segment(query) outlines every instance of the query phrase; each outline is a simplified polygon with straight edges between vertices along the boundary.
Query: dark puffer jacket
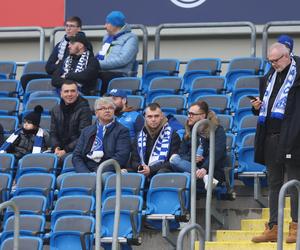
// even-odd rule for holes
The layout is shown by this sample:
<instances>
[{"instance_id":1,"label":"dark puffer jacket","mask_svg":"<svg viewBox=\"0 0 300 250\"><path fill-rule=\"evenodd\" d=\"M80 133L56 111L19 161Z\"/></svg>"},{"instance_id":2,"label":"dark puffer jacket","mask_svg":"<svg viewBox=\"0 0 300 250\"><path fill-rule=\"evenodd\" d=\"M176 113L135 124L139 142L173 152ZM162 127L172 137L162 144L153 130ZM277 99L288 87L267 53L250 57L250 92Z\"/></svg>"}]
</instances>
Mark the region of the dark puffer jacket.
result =
<instances>
[{"instance_id":1,"label":"dark puffer jacket","mask_svg":"<svg viewBox=\"0 0 300 250\"><path fill-rule=\"evenodd\" d=\"M57 147L59 147L67 152L72 152L76 145L78 139L83 128L84 128L92 124L92 113L90 109L89 104L87 100L80 96L79 96L75 103L66 106L63 100L61 100L61 103L53 108L51 112L51 128L50 126L51 145L53 150ZM65 121L68 120L69 122Z\"/></svg>"}]
</instances>

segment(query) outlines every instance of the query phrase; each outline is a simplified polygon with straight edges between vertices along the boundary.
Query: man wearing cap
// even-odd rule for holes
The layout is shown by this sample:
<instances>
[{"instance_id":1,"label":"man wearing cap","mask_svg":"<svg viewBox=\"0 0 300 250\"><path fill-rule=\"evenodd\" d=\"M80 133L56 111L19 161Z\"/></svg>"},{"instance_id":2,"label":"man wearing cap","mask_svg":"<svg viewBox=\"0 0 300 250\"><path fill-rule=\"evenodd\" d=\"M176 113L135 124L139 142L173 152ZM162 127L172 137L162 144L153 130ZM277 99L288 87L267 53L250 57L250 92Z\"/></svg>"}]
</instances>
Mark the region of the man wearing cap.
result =
<instances>
[{"instance_id":1,"label":"man wearing cap","mask_svg":"<svg viewBox=\"0 0 300 250\"><path fill-rule=\"evenodd\" d=\"M284 45L289 49L291 56L293 56L293 48L294 42L292 38L290 36L286 35L282 35L280 36L279 36L277 40L278 42L279 43L280 43Z\"/></svg>"},{"instance_id":2,"label":"man wearing cap","mask_svg":"<svg viewBox=\"0 0 300 250\"><path fill-rule=\"evenodd\" d=\"M269 220L262 235L259 235L252 238L252 242L260 242L277 241L277 236L278 200L279 192L284 182L284 172L286 171L289 180L293 179L300 180L300 143L299 145L300 134L300 58L291 56L290 54L292 47L288 48L284 44L278 42L271 45L268 52L268 61L272 66L268 73L261 79L259 90L261 95L251 102L253 107L253 113L258 116L258 120L255 141L255 162L266 165L268 174L269 196L269 205L270 209ZM292 221L289 228L289 234L286 239L287 243L296 243L298 219L298 195L295 187L290 189L291 201L291 215Z\"/></svg>"},{"instance_id":3,"label":"man wearing cap","mask_svg":"<svg viewBox=\"0 0 300 250\"><path fill-rule=\"evenodd\" d=\"M125 91L120 89L112 89L108 94L108 96L111 96L114 103L116 107L115 112L115 114L117 121L121 123L121 124L129 129L131 139L133 140L138 132L143 128L144 123L144 119L142 115L139 112L135 111L133 107L128 106L127 99L127 95Z\"/></svg>"},{"instance_id":4,"label":"man wearing cap","mask_svg":"<svg viewBox=\"0 0 300 250\"><path fill-rule=\"evenodd\" d=\"M90 43L83 32L79 32L74 36L69 37L69 46L68 44L69 52L69 56L60 65L53 74L52 81L52 85L56 87L56 88L60 88L65 78L66 79L71 80L77 82L79 88L81 92L85 95L90 95L96 87L98 71L99 71L99 64L95 58L92 51L88 49Z\"/></svg>"},{"instance_id":5,"label":"man wearing cap","mask_svg":"<svg viewBox=\"0 0 300 250\"><path fill-rule=\"evenodd\" d=\"M133 70L135 64L138 51L138 39L136 35L132 32L130 27L125 21L125 17L123 13L119 11L113 11L107 15L106 20L105 26L107 33L103 39L103 44L101 49L96 56L99 62L101 69L99 76L102 81L102 86L101 95L104 95L106 93L108 84L111 79L119 77L129 76Z\"/></svg>"}]
</instances>

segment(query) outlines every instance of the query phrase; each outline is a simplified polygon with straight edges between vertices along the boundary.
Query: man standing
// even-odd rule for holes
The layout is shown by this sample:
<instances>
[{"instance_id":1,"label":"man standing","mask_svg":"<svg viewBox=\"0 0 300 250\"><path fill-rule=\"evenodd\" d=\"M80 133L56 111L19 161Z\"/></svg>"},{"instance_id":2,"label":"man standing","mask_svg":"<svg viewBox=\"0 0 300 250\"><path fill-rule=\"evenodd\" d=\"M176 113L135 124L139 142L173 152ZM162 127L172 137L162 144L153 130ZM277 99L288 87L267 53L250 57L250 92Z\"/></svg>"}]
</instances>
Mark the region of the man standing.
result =
<instances>
[{"instance_id":1,"label":"man standing","mask_svg":"<svg viewBox=\"0 0 300 250\"><path fill-rule=\"evenodd\" d=\"M144 128L140 131L133 144L132 153L131 163L130 167L134 169L133 170L143 174L147 177L151 177L157 173L168 172L172 171L169 161L170 156L177 153L180 145L180 139L177 133L170 126L160 107L158 103L150 103L145 110L145 123Z\"/></svg>"},{"instance_id":2,"label":"man standing","mask_svg":"<svg viewBox=\"0 0 300 250\"><path fill-rule=\"evenodd\" d=\"M52 85L58 88L60 88L65 79L75 81L78 85L81 92L85 95L89 95L95 89L97 81L97 77L99 69L99 64L93 55L92 51L88 49L89 45L89 42L83 32L78 32L75 36L69 37L69 46L68 44L69 51L69 55L58 67L53 74L52 81Z\"/></svg>"},{"instance_id":3,"label":"man standing","mask_svg":"<svg viewBox=\"0 0 300 250\"><path fill-rule=\"evenodd\" d=\"M73 154L72 162L77 173L83 173L96 172L99 165L104 161L110 159L116 160L122 168L126 167L130 153L130 138L128 129L115 120L114 117L115 105L110 97L103 97L96 100L95 105L95 111L97 119L96 123L84 129L81 134ZM106 176L112 173L113 168L106 168Z\"/></svg>"},{"instance_id":4,"label":"man standing","mask_svg":"<svg viewBox=\"0 0 300 250\"><path fill-rule=\"evenodd\" d=\"M268 52L268 59L272 67L266 76L262 78L260 85L260 96L252 101L253 110L254 114L259 115L255 143L255 161L266 165L268 173L269 197L270 217L263 234L252 238L252 242L260 242L277 241L278 196L280 189L284 182L284 170L287 170L287 175L289 180L293 179L300 180L300 148L299 144L300 132L300 124L299 120L300 114L300 79L299 75L300 69L300 58L290 56L290 50L284 45L280 43L274 43L270 48ZM291 188L290 192L291 196L291 213L292 221L289 228L289 234L286 240L287 244L296 242L298 219L298 196L296 188Z\"/></svg>"},{"instance_id":5,"label":"man standing","mask_svg":"<svg viewBox=\"0 0 300 250\"><path fill-rule=\"evenodd\" d=\"M112 11L106 18L105 29L106 27L107 35L104 36L102 48L96 56L99 61L100 66L101 70L99 77L102 81L101 95L104 95L107 91L108 84L111 79L119 77L129 76L133 69L135 64L138 51L138 39L136 35L130 31L131 29L128 24L125 23L125 17L123 13L119 11Z\"/></svg>"},{"instance_id":6,"label":"man standing","mask_svg":"<svg viewBox=\"0 0 300 250\"><path fill-rule=\"evenodd\" d=\"M52 149L56 155L60 158L62 162L68 153L72 153L76 145L82 129L92 124L92 113L90 109L88 101L79 95L78 88L76 82L69 80L64 80L61 89L61 100L60 104L54 107L51 112L51 121L50 132Z\"/></svg>"},{"instance_id":7,"label":"man standing","mask_svg":"<svg viewBox=\"0 0 300 250\"><path fill-rule=\"evenodd\" d=\"M138 112L136 110L135 112L133 107L129 107L127 104L127 96L126 92L120 89L112 89L107 95L111 96L114 103L116 107L115 112L115 114L117 121L121 123L121 124L129 129L131 139L133 140L138 132L140 132L144 125L144 119L142 115Z\"/></svg>"}]
</instances>

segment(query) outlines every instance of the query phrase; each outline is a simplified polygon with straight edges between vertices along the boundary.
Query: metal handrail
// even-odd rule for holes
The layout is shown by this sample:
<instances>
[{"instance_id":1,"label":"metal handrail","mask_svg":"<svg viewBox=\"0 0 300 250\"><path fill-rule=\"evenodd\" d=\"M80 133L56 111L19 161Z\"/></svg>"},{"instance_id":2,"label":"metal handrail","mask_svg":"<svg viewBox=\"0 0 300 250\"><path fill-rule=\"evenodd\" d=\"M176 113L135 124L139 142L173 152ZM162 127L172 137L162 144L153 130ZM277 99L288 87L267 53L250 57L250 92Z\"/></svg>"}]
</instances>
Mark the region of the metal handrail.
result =
<instances>
[{"instance_id":1,"label":"metal handrail","mask_svg":"<svg viewBox=\"0 0 300 250\"><path fill-rule=\"evenodd\" d=\"M283 248L283 232L284 214L284 200L287 189L293 186L297 187L298 195L298 200L300 200L300 181L296 180L290 180L281 187L279 195L278 206L278 224L277 243L277 250L282 250ZM297 235L296 246L296 250L300 250L300 232L299 227L298 225ZM298 221L300 218L300 206L298 206Z\"/></svg>"},{"instance_id":2,"label":"metal handrail","mask_svg":"<svg viewBox=\"0 0 300 250\"><path fill-rule=\"evenodd\" d=\"M13 250L18 250L19 248L19 239L20 221L20 215L19 210L15 202L10 200L11 201L7 201L0 204L0 211L1 211L6 208L10 206L14 211L15 218L14 219L14 235L13 240L14 244L13 246Z\"/></svg>"},{"instance_id":3,"label":"metal handrail","mask_svg":"<svg viewBox=\"0 0 300 250\"><path fill-rule=\"evenodd\" d=\"M300 26L300 21L273 21L265 24L263 29L262 46L262 56L265 60L267 57L267 50L268 44L267 46L268 40L268 31L270 27L275 26Z\"/></svg>"},{"instance_id":4,"label":"metal handrail","mask_svg":"<svg viewBox=\"0 0 300 250\"><path fill-rule=\"evenodd\" d=\"M44 61L45 43L45 32L43 28L41 27L35 26L31 26L33 27L0 27L0 32L15 32L32 31L38 31L40 34L40 55L39 59L42 61Z\"/></svg>"},{"instance_id":5,"label":"metal handrail","mask_svg":"<svg viewBox=\"0 0 300 250\"><path fill-rule=\"evenodd\" d=\"M199 121L195 123L192 130L191 161L191 223L196 225L196 159L197 137L197 130L200 125L209 125L210 134L209 147L210 147L209 154L209 162L208 181L208 185L206 199L206 206L205 229L205 239L210 241L211 221L211 211L212 189L212 184L214 172L215 158L215 126L212 122L206 119ZM191 233L191 245L195 240L195 235L193 231Z\"/></svg>"},{"instance_id":6,"label":"metal handrail","mask_svg":"<svg viewBox=\"0 0 300 250\"><path fill-rule=\"evenodd\" d=\"M102 173L105 167L109 166L113 166L115 168L116 176L116 202L115 207L114 226L113 235L112 248L113 250L117 250L118 248L118 237L120 217L120 209L121 187L121 172L119 163L115 160L111 159L109 159L100 164L97 171L96 182L96 229L95 246L95 250L100 250L101 240L101 222L102 224L101 216L102 194Z\"/></svg>"},{"instance_id":7,"label":"metal handrail","mask_svg":"<svg viewBox=\"0 0 300 250\"><path fill-rule=\"evenodd\" d=\"M212 22L210 23L182 23L166 24L162 24L157 27L155 33L155 59L159 59L160 57L160 33L162 29L186 28L206 28L211 27L215 28L222 27L249 27L251 32L250 56L256 57L256 28L254 24L250 22Z\"/></svg>"},{"instance_id":8,"label":"metal handrail","mask_svg":"<svg viewBox=\"0 0 300 250\"><path fill-rule=\"evenodd\" d=\"M183 239L186 234L193 229L196 229L198 232L200 237L199 250L205 250L205 233L203 229L200 225L195 223L196 224L190 224L184 227L180 232L177 239L177 243L176 250L183 250ZM192 249L192 246L191 247Z\"/></svg>"},{"instance_id":9,"label":"metal handrail","mask_svg":"<svg viewBox=\"0 0 300 250\"><path fill-rule=\"evenodd\" d=\"M131 29L139 29L142 31L143 35L143 47L142 64L143 68L142 66L143 73L144 73L148 58L148 32L147 27L141 24L131 24L129 25ZM53 49L55 45L55 34L60 31L64 31L66 29L63 27L57 27L53 29L50 36L50 54ZM82 29L83 31L90 30L105 30L105 26L103 25L90 25L86 26L83 26Z\"/></svg>"}]
</instances>

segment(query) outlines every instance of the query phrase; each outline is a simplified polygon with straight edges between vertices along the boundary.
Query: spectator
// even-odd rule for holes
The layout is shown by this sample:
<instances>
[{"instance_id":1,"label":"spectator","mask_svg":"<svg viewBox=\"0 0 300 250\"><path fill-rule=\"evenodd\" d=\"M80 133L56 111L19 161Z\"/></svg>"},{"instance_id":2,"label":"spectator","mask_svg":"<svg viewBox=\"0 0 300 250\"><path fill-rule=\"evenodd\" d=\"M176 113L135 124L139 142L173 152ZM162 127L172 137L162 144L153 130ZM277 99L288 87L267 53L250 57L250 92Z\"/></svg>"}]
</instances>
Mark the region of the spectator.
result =
<instances>
[{"instance_id":1,"label":"spectator","mask_svg":"<svg viewBox=\"0 0 300 250\"><path fill-rule=\"evenodd\" d=\"M60 165L63 160L68 154L73 152L82 129L92 124L92 113L90 109L88 101L79 95L78 88L76 82L69 80L64 80L61 89L61 100L60 104L54 107L51 112L51 124L50 128L51 142L52 149L56 155L60 158Z\"/></svg>"},{"instance_id":2,"label":"spectator","mask_svg":"<svg viewBox=\"0 0 300 250\"><path fill-rule=\"evenodd\" d=\"M260 80L259 92L260 96L251 101L253 108L253 113L258 116L258 121L255 140L255 162L266 165L268 174L269 196L269 205L270 209L269 220L262 235L256 236L252 238L252 242L260 242L277 241L278 200L279 192L284 182L284 173L286 169L288 180L296 179L300 180L299 164L300 156L299 137L300 139L300 125L299 121L300 109L299 103L300 97L300 91L299 87L300 81L299 75L300 69L300 61L299 57L294 57L290 55L291 50L281 43L275 43L269 48L268 55L269 62L272 66L268 73ZM286 243L295 243L297 237L298 215L298 190L294 187L290 189L291 203L291 215L292 221L289 228L289 233L286 239Z\"/></svg>"},{"instance_id":3,"label":"spectator","mask_svg":"<svg viewBox=\"0 0 300 250\"><path fill-rule=\"evenodd\" d=\"M57 88L61 88L61 86L65 79L70 80L77 82L81 92L86 95L89 95L95 90L97 82L97 76L99 69L99 64L93 55L92 51L88 49L90 43L83 32L79 32L74 36L69 37L69 46L68 44L69 51L69 55L58 67L53 74L52 79L52 85Z\"/></svg>"},{"instance_id":4,"label":"spectator","mask_svg":"<svg viewBox=\"0 0 300 250\"><path fill-rule=\"evenodd\" d=\"M133 143L131 162L131 166L133 170L143 174L147 177L151 177L157 173L168 172L172 171L169 161L170 156L177 153L180 145L180 139L177 133L170 126L160 107L158 103L150 103L145 110L145 123L144 127L137 136Z\"/></svg>"},{"instance_id":5,"label":"spectator","mask_svg":"<svg viewBox=\"0 0 300 250\"><path fill-rule=\"evenodd\" d=\"M185 172L191 172L191 133L194 125L197 122L204 119L208 119L216 126L215 137L215 157L214 182L215 186L218 182L223 183L221 182L225 181L224 169L226 158L226 137L224 129L219 123L217 117L213 111L209 110L208 104L204 101L200 101L192 104L191 105L188 112L188 119L185 126L185 132L183 140L180 147L179 154L172 155L170 159L171 166L172 166L174 171ZM203 180L203 181L199 183L199 186L207 188L207 176L209 168L209 130L208 126L199 126L198 132L199 136L199 140L197 152L196 157L196 162L197 166L196 175L197 178Z\"/></svg>"},{"instance_id":6,"label":"spectator","mask_svg":"<svg viewBox=\"0 0 300 250\"><path fill-rule=\"evenodd\" d=\"M39 127L40 124L41 114L43 112L43 108L39 105L33 109L35 110L25 115L24 118L22 128L18 129L11 135L7 139L2 145L0 149L0 153L10 153L14 155L17 161L27 154L34 153L40 153L48 149L50 145L49 136L48 132Z\"/></svg>"},{"instance_id":7,"label":"spectator","mask_svg":"<svg viewBox=\"0 0 300 250\"><path fill-rule=\"evenodd\" d=\"M82 22L80 18L76 16L71 16L73 17L68 18L65 23L65 34L61 41L57 43L48 59L46 66L46 70L49 75L51 75L56 71L59 66L65 59L69 54L68 46L69 44L69 38L76 35L80 30L81 32Z\"/></svg>"},{"instance_id":8,"label":"spectator","mask_svg":"<svg viewBox=\"0 0 300 250\"><path fill-rule=\"evenodd\" d=\"M104 36L102 48L99 52L96 57L99 61L101 69L99 76L102 80L102 84L101 95L104 95L107 91L108 84L111 79L119 77L130 76L130 72L132 72L136 62L136 58L138 51L138 39L136 35L130 31L131 29L128 24L125 23L125 17L123 13L119 11L113 11L107 15L106 20L105 27L108 34Z\"/></svg>"},{"instance_id":9,"label":"spectator","mask_svg":"<svg viewBox=\"0 0 300 250\"><path fill-rule=\"evenodd\" d=\"M294 56L293 51L294 42L292 38L290 36L286 35L282 35L280 36L279 36L277 40L278 42L279 43L280 43L286 46L289 50L291 56Z\"/></svg>"},{"instance_id":10,"label":"spectator","mask_svg":"<svg viewBox=\"0 0 300 250\"><path fill-rule=\"evenodd\" d=\"M107 159L115 159L123 169L126 165L130 154L130 138L128 129L115 120L114 117L115 105L110 97L103 97L96 100L95 105L95 111L97 119L96 123L84 129L81 134L73 154L72 162L77 173L83 173L96 172L99 165ZM104 180L113 170L113 168L108 168L103 176Z\"/></svg>"},{"instance_id":11,"label":"spectator","mask_svg":"<svg viewBox=\"0 0 300 250\"><path fill-rule=\"evenodd\" d=\"M129 129L131 139L133 140L138 132L140 132L144 125L144 119L142 115L138 112L136 110L135 112L133 107L129 107L127 101L127 95L125 91L118 89L112 89L109 93L108 95L111 96L114 103L116 107L115 112L115 114L117 121L121 123L121 124Z\"/></svg>"}]
</instances>

